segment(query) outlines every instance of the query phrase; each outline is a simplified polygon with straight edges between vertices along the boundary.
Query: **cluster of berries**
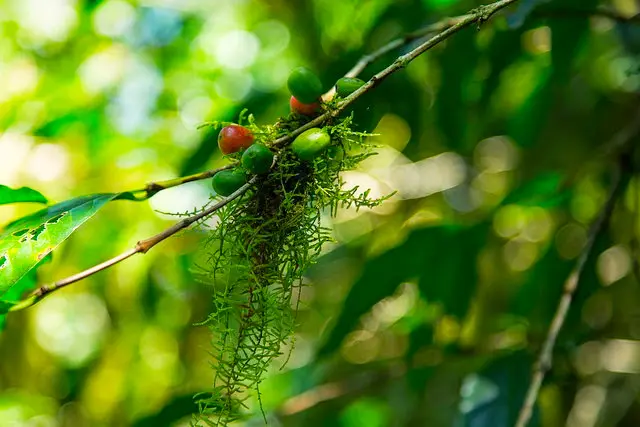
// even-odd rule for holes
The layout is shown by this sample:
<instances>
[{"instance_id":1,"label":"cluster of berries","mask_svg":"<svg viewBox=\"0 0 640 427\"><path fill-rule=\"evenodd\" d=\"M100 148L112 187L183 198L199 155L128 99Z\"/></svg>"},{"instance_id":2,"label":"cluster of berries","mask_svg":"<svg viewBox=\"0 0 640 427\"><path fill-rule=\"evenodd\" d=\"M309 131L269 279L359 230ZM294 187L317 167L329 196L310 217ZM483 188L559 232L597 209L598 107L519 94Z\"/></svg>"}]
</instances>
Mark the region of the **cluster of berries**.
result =
<instances>
[{"instance_id":1,"label":"cluster of berries","mask_svg":"<svg viewBox=\"0 0 640 427\"><path fill-rule=\"evenodd\" d=\"M213 177L212 184L214 190L218 195L229 196L245 184L248 180L248 174L263 174L269 172L274 160L274 152L264 144L255 141L253 133L248 128L235 124L223 127L218 136L218 144L221 151L224 155L241 152L241 167L219 172ZM290 73L287 83L288 88L291 94L290 106L293 113L311 117L319 114L322 110L321 96L324 92L321 80L309 69L299 66ZM297 136L291 144L291 149L301 161L311 161L324 151L331 143L330 135L322 128L311 128ZM342 78L335 84L337 96L346 97L362 86L365 82L356 78Z\"/></svg>"}]
</instances>

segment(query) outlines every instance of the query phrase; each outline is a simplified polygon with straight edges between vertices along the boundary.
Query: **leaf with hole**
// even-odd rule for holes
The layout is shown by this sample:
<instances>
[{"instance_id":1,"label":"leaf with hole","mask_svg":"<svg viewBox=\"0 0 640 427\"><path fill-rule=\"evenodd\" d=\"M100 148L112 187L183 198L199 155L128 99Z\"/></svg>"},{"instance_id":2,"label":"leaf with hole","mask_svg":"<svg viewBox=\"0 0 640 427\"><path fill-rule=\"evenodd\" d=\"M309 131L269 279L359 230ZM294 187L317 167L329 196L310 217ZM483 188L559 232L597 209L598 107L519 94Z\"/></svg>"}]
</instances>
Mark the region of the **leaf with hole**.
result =
<instances>
[{"instance_id":1,"label":"leaf with hole","mask_svg":"<svg viewBox=\"0 0 640 427\"><path fill-rule=\"evenodd\" d=\"M17 220L5 227L0 233L0 297L6 293L46 256L108 202L116 198L118 194L110 193L84 196L59 203Z\"/></svg>"}]
</instances>

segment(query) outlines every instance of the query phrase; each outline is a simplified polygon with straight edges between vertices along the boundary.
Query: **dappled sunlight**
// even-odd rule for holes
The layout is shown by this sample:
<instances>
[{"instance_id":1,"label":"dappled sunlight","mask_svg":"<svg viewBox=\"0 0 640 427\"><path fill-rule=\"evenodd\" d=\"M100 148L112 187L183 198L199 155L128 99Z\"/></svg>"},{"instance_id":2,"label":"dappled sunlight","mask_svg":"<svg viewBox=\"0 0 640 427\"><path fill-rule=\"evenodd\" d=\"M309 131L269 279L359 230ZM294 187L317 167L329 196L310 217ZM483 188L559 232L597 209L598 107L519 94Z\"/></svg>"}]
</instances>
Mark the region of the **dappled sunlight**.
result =
<instances>
[{"instance_id":1,"label":"dappled sunlight","mask_svg":"<svg viewBox=\"0 0 640 427\"><path fill-rule=\"evenodd\" d=\"M33 325L35 336L40 346L69 366L78 367L85 365L98 351L109 325L109 317L102 300L91 294L75 294L64 297L55 296L51 298L37 308Z\"/></svg>"}]
</instances>

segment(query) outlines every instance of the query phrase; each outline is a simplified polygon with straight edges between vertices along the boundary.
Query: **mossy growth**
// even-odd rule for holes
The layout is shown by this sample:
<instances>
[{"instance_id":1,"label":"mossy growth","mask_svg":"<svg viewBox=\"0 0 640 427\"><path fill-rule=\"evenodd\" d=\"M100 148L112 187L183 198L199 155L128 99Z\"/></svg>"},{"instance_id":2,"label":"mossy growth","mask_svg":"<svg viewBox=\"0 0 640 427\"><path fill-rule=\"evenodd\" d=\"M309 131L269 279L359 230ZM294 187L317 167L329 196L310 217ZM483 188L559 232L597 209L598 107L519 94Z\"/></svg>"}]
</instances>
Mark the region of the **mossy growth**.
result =
<instances>
[{"instance_id":1,"label":"mossy growth","mask_svg":"<svg viewBox=\"0 0 640 427\"><path fill-rule=\"evenodd\" d=\"M303 273L320 255L324 244L332 240L331 230L323 226L321 217L336 214L340 207L375 207L386 198L374 199L357 188L344 188L340 172L355 168L360 161L374 154L369 135L352 129L352 117L338 118L323 125L331 137L331 148L310 162L301 161L288 146L277 150L271 143L302 125L307 119L294 114L272 125L258 126L252 116L242 113L238 123L251 129L257 141L273 149L278 159L268 173L257 176L255 183L248 191L218 211L218 225L212 229L206 247L206 264L198 266L214 289L214 310L205 322L212 332L212 366L215 372L212 390L195 396L201 412L194 419L194 424L225 425L248 415L247 399L254 393L260 396L259 386L272 362L282 355L282 346L292 340ZM212 123L209 125L221 127L226 123Z\"/></svg>"}]
</instances>

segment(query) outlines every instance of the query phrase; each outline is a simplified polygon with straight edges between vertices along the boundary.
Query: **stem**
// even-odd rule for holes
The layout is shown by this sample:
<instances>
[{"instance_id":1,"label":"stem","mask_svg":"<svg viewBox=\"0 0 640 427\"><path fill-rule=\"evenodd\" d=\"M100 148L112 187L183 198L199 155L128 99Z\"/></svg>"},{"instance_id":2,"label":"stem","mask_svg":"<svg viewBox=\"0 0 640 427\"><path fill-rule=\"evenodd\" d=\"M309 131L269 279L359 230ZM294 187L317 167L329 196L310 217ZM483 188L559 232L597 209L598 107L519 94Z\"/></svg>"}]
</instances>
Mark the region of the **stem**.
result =
<instances>
[{"instance_id":1,"label":"stem","mask_svg":"<svg viewBox=\"0 0 640 427\"><path fill-rule=\"evenodd\" d=\"M249 181L233 193L210 207L197 214L182 220L161 232L149 238L137 242L134 248L128 250L102 263L74 275L48 285L43 285L36 289L28 298L12 307L9 311L17 311L31 306L42 299L51 292L86 278L106 269L123 261L138 253L144 254L159 243L165 240L171 236L210 215L230 202L244 194L258 178L254 177Z\"/></svg>"},{"instance_id":2,"label":"stem","mask_svg":"<svg viewBox=\"0 0 640 427\"><path fill-rule=\"evenodd\" d=\"M319 116L288 134L274 141L273 146L279 148L284 147L297 136L307 130L319 126L329 119L337 116L360 97L378 85L390 75L405 67L416 58L459 31L476 23L479 25L491 18L496 12L518 1L519 0L501 0L494 3L478 7L466 15L461 16L455 23L436 35L432 37L406 54L399 57L390 65L380 72L375 75L362 86L340 102L331 110Z\"/></svg>"},{"instance_id":3,"label":"stem","mask_svg":"<svg viewBox=\"0 0 640 427\"><path fill-rule=\"evenodd\" d=\"M617 152L617 161L613 183L609 191L608 197L598 216L590 228L586 244L579 257L573 270L567 278L563 286L563 292L535 365L531 380L522 406L519 413L515 427L526 427L529 422L546 373L552 367L552 354L559 333L563 326L570 308L572 301L589 258L591 256L595 240L604 230L609 221L617 200L629 181L630 159L633 153L634 139L640 131L640 113L635 118L628 126L617 133L608 145L608 150Z\"/></svg>"},{"instance_id":4,"label":"stem","mask_svg":"<svg viewBox=\"0 0 640 427\"><path fill-rule=\"evenodd\" d=\"M526 395L524 403L520 411L515 427L526 427L529 421L546 372L550 369L552 362L552 353L559 333L565 321L587 261L591 255L595 240L604 229L609 220L614 207L621 181L619 171L618 171L606 202L598 217L591 227L586 245L581 254L574 269L567 278L563 286L563 293L554 316L534 369L533 376Z\"/></svg>"},{"instance_id":5,"label":"stem","mask_svg":"<svg viewBox=\"0 0 640 427\"><path fill-rule=\"evenodd\" d=\"M455 17L447 18L392 40L386 44L369 54L363 56L343 77L357 77L368 66L386 54L394 50L405 46L429 34L443 31L451 27L473 14L468 14ZM570 18L596 16L605 17L618 22L627 23L640 23L640 13L629 17L609 8L585 9L555 8L540 8L531 13L539 17L562 18ZM328 92L323 95L323 100L327 101L332 99L337 91L333 86Z\"/></svg>"},{"instance_id":6,"label":"stem","mask_svg":"<svg viewBox=\"0 0 640 427\"><path fill-rule=\"evenodd\" d=\"M147 183L143 189L135 190L128 192L133 194L145 192L142 196L136 197L136 200L145 200L165 189L185 184L191 182L206 179L212 177L219 172L225 170L230 169L236 166L238 162L235 162L218 168L182 177L161 181Z\"/></svg>"}]
</instances>

